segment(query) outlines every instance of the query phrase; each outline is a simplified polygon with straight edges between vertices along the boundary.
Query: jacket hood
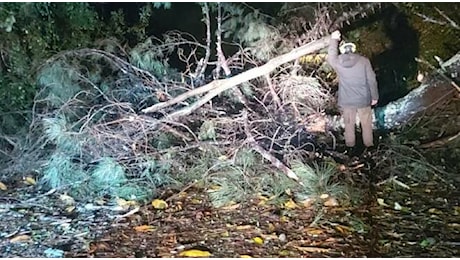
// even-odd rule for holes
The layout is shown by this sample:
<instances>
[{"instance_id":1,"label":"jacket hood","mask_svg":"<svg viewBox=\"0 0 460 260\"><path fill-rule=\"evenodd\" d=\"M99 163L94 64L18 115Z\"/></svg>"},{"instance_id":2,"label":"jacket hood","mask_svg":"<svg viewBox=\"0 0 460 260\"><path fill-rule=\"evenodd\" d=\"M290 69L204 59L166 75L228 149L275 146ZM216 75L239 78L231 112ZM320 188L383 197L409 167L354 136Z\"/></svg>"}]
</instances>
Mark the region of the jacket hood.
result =
<instances>
[{"instance_id":1,"label":"jacket hood","mask_svg":"<svg viewBox=\"0 0 460 260\"><path fill-rule=\"evenodd\" d=\"M345 54L339 55L339 63L344 67L349 68L353 67L357 62L358 64L359 58L360 56L356 54L352 53L348 53L350 54Z\"/></svg>"}]
</instances>

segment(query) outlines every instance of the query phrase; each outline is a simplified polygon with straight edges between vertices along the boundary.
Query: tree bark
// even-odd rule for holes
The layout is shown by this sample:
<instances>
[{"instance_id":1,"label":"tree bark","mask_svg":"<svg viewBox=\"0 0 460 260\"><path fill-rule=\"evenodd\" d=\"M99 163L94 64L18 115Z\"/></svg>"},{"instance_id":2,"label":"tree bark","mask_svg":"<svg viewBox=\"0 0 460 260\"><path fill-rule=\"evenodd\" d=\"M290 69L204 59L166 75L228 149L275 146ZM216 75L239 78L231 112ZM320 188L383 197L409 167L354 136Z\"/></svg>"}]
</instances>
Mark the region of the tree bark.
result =
<instances>
[{"instance_id":1,"label":"tree bark","mask_svg":"<svg viewBox=\"0 0 460 260\"><path fill-rule=\"evenodd\" d=\"M382 107L375 109L375 123L379 128L388 129L392 129L405 124L412 119L417 116L422 112L436 108L438 104L451 99L459 94L458 85L454 82L459 79L460 71L460 53L459 53L441 65L442 68L433 72L433 76L435 79L422 84L405 96ZM434 76L439 75L442 77L434 77ZM450 75L457 75L454 77Z\"/></svg>"}]
</instances>

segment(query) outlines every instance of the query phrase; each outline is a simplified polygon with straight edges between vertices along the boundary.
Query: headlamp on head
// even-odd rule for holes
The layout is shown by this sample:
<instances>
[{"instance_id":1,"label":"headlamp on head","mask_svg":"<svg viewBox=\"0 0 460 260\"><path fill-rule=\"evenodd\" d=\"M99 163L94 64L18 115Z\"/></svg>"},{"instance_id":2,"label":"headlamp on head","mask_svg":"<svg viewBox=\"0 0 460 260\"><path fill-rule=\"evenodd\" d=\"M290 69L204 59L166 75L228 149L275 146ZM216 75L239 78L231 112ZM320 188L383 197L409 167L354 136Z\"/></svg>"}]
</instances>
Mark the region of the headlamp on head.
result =
<instances>
[{"instance_id":1,"label":"headlamp on head","mask_svg":"<svg viewBox=\"0 0 460 260\"><path fill-rule=\"evenodd\" d=\"M356 50L356 45L353 43L346 43L342 45L339 48L341 54L354 53Z\"/></svg>"}]
</instances>

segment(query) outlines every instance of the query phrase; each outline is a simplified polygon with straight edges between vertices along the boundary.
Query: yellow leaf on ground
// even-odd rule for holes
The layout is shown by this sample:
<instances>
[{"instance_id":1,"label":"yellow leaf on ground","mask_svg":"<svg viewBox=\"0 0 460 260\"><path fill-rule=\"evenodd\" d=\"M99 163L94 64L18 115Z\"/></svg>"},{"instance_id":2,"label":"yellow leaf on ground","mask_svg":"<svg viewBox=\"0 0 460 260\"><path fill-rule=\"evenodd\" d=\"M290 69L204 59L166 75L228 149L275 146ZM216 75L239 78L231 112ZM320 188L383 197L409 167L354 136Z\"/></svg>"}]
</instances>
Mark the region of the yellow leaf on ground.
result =
<instances>
[{"instance_id":1,"label":"yellow leaf on ground","mask_svg":"<svg viewBox=\"0 0 460 260\"><path fill-rule=\"evenodd\" d=\"M240 255L240 258L252 258L252 256L248 255Z\"/></svg>"},{"instance_id":2,"label":"yellow leaf on ground","mask_svg":"<svg viewBox=\"0 0 460 260\"><path fill-rule=\"evenodd\" d=\"M196 198L192 198L190 202L193 204L198 205L198 204L202 204L203 201L200 199Z\"/></svg>"},{"instance_id":3,"label":"yellow leaf on ground","mask_svg":"<svg viewBox=\"0 0 460 260\"><path fill-rule=\"evenodd\" d=\"M117 205L122 207L125 208L129 208L131 206L138 206L138 203L136 201L126 200L121 198L117 198L116 201Z\"/></svg>"},{"instance_id":4,"label":"yellow leaf on ground","mask_svg":"<svg viewBox=\"0 0 460 260\"><path fill-rule=\"evenodd\" d=\"M188 257L207 257L211 256L211 253L207 251L205 251L194 249L190 249L192 250L187 250L180 253L179 256Z\"/></svg>"},{"instance_id":5,"label":"yellow leaf on ground","mask_svg":"<svg viewBox=\"0 0 460 260\"><path fill-rule=\"evenodd\" d=\"M140 225L142 226L138 226L134 227L134 231L135 230L138 232L148 232L153 231L156 229L152 226L148 225Z\"/></svg>"},{"instance_id":6,"label":"yellow leaf on ground","mask_svg":"<svg viewBox=\"0 0 460 260\"><path fill-rule=\"evenodd\" d=\"M4 183L0 182L0 190L6 191L7 189L7 187Z\"/></svg>"},{"instance_id":7,"label":"yellow leaf on ground","mask_svg":"<svg viewBox=\"0 0 460 260\"><path fill-rule=\"evenodd\" d=\"M295 248L301 251L311 253L326 253L330 251L330 249L325 248L313 247L309 247L295 246Z\"/></svg>"},{"instance_id":8,"label":"yellow leaf on ground","mask_svg":"<svg viewBox=\"0 0 460 260\"><path fill-rule=\"evenodd\" d=\"M152 206L156 209L165 209L169 206L168 205L164 200L158 199L154 199L156 200L153 200L151 204L152 204Z\"/></svg>"},{"instance_id":9,"label":"yellow leaf on ground","mask_svg":"<svg viewBox=\"0 0 460 260\"><path fill-rule=\"evenodd\" d=\"M16 236L9 241L12 243L16 243L27 242L31 241L31 237L27 235L19 235L17 236Z\"/></svg>"},{"instance_id":10,"label":"yellow leaf on ground","mask_svg":"<svg viewBox=\"0 0 460 260\"><path fill-rule=\"evenodd\" d=\"M309 227L305 229L305 232L309 235L313 236L317 236L324 233L324 230L322 229L315 228Z\"/></svg>"},{"instance_id":11,"label":"yellow leaf on ground","mask_svg":"<svg viewBox=\"0 0 460 260\"><path fill-rule=\"evenodd\" d=\"M35 179L29 176L24 179L24 183L30 185L35 185L36 183Z\"/></svg>"},{"instance_id":12,"label":"yellow leaf on ground","mask_svg":"<svg viewBox=\"0 0 460 260\"><path fill-rule=\"evenodd\" d=\"M348 234L353 231L353 228L342 225L337 225L336 224L335 229L338 231L343 234Z\"/></svg>"},{"instance_id":13,"label":"yellow leaf on ground","mask_svg":"<svg viewBox=\"0 0 460 260\"><path fill-rule=\"evenodd\" d=\"M240 204L236 204L232 205L226 206L219 208L222 210L235 210L239 208L240 206Z\"/></svg>"},{"instance_id":14,"label":"yellow leaf on ground","mask_svg":"<svg viewBox=\"0 0 460 260\"><path fill-rule=\"evenodd\" d=\"M258 245L262 245L264 244L264 240L260 237L255 237L251 240L256 244Z\"/></svg>"},{"instance_id":15,"label":"yellow leaf on ground","mask_svg":"<svg viewBox=\"0 0 460 260\"><path fill-rule=\"evenodd\" d=\"M299 207L291 198L290 200L284 203L284 207L287 209L294 209Z\"/></svg>"},{"instance_id":16,"label":"yellow leaf on ground","mask_svg":"<svg viewBox=\"0 0 460 260\"><path fill-rule=\"evenodd\" d=\"M280 219L281 222L289 222L290 221L289 217L285 216L281 216Z\"/></svg>"},{"instance_id":17,"label":"yellow leaf on ground","mask_svg":"<svg viewBox=\"0 0 460 260\"><path fill-rule=\"evenodd\" d=\"M242 230L251 229L254 227L251 225L242 225L240 226L236 226L236 230Z\"/></svg>"}]
</instances>

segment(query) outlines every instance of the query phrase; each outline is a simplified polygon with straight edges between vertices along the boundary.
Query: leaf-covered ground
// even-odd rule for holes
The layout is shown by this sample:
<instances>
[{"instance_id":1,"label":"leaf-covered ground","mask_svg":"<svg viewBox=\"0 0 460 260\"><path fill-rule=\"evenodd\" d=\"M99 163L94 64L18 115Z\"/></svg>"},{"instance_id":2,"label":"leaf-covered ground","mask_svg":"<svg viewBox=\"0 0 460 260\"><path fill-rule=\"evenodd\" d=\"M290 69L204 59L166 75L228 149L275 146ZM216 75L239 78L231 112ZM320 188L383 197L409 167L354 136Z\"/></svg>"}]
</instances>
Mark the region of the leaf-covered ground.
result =
<instances>
[{"instance_id":1,"label":"leaf-covered ground","mask_svg":"<svg viewBox=\"0 0 460 260\"><path fill-rule=\"evenodd\" d=\"M372 172L368 172L360 185L366 190L367 201L361 205L351 208L301 205L277 206L258 200L219 209L212 208L205 191L198 188L192 188L183 192L165 190L160 197L168 202L168 208L156 209L151 204L142 206L136 212L132 207L116 212L116 207L76 204L76 208L69 207L64 197L57 192L46 195L40 193L35 186L21 180L10 184L0 198L0 215L2 220L0 249L3 257L174 257L185 256L184 252L209 253L211 257L431 257L459 257L460 227L458 185L458 180L447 181L439 176L425 176L432 181L420 182L408 176L401 176L372 184Z\"/></svg>"}]
</instances>

